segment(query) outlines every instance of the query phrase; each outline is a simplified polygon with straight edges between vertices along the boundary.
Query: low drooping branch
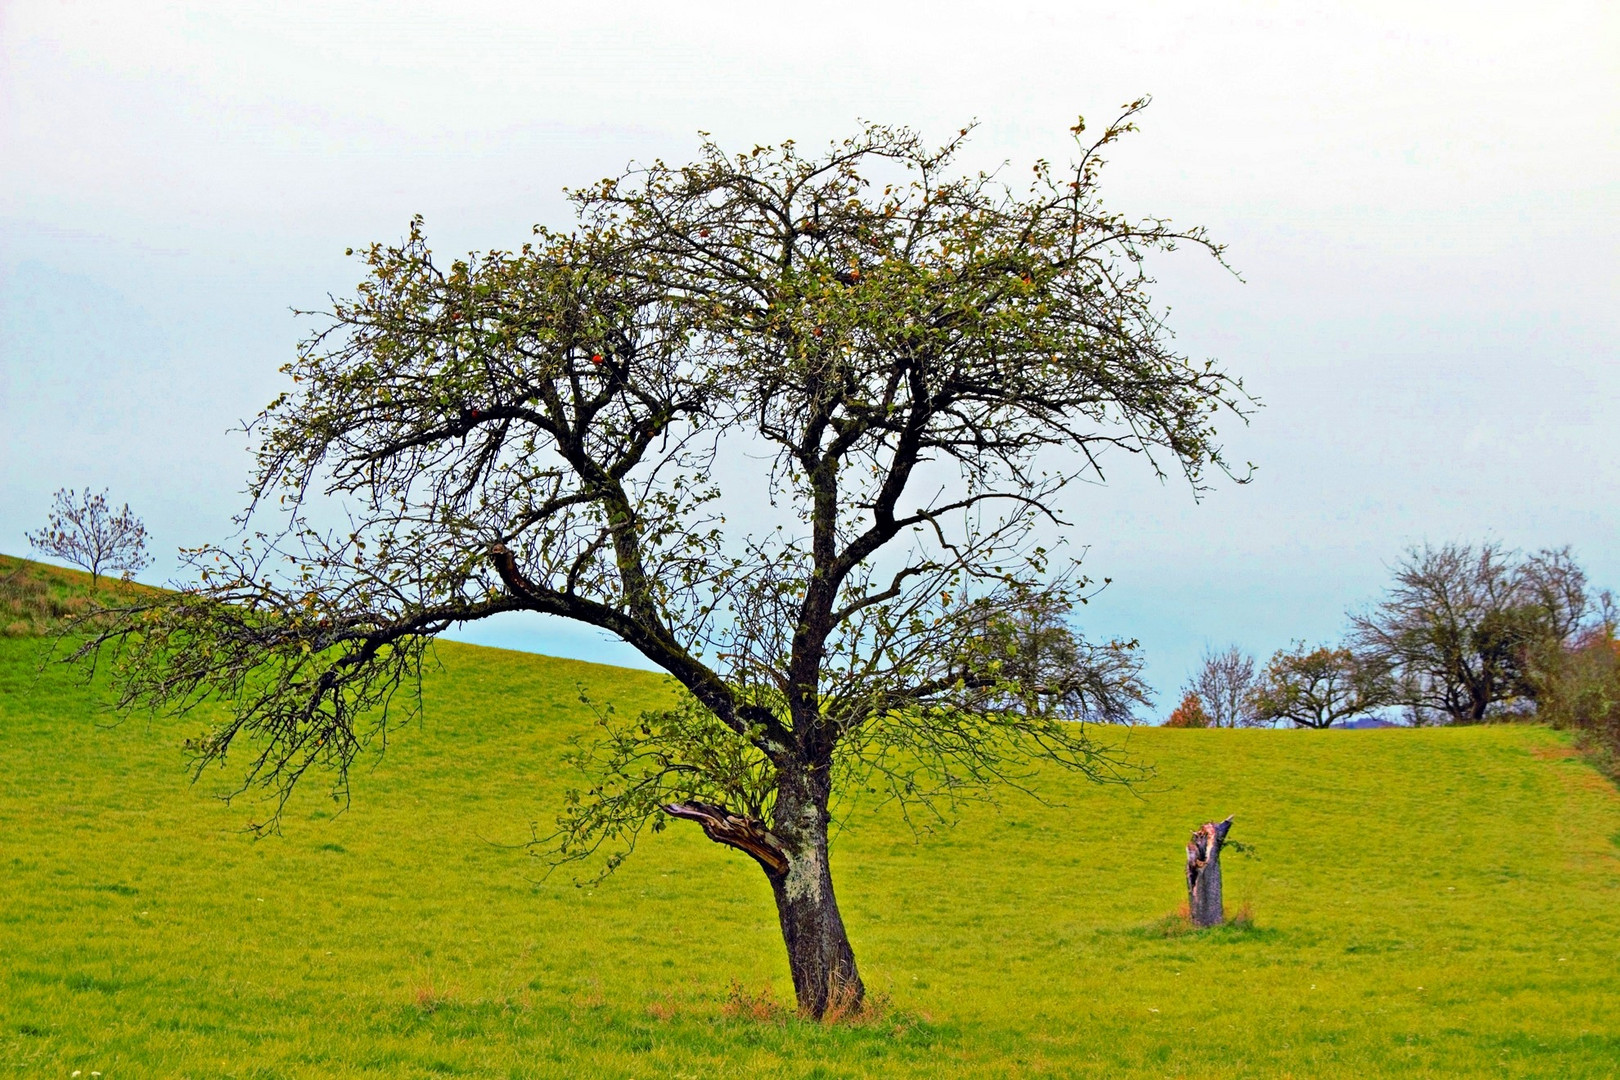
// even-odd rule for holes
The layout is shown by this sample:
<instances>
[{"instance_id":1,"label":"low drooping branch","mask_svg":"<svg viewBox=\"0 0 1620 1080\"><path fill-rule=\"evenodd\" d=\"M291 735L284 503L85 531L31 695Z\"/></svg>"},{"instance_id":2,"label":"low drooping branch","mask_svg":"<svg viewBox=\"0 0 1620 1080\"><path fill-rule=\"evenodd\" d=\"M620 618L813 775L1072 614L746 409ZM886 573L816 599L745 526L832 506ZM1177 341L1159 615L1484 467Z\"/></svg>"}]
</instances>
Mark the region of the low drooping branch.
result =
<instances>
[{"instance_id":1,"label":"low drooping branch","mask_svg":"<svg viewBox=\"0 0 1620 1080\"><path fill-rule=\"evenodd\" d=\"M752 818L734 814L722 807L711 804L693 801L663 805L663 811L672 816L697 822L711 841L736 848L754 858L772 879L786 875L789 868L788 856L781 844L762 822Z\"/></svg>"}]
</instances>

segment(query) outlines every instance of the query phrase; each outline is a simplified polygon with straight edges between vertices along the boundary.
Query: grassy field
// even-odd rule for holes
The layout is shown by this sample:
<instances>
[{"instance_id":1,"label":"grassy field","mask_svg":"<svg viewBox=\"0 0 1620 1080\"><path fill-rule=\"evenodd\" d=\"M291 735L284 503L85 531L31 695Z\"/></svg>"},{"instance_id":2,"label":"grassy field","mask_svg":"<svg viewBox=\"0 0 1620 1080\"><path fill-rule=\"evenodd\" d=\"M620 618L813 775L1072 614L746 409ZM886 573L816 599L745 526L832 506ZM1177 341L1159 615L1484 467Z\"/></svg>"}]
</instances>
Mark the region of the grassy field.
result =
<instances>
[{"instance_id":1,"label":"grassy field","mask_svg":"<svg viewBox=\"0 0 1620 1080\"><path fill-rule=\"evenodd\" d=\"M1039 786L1058 806L1012 797L918 843L889 816L859 816L836 841L835 880L865 976L891 1002L881 1022L825 1028L749 1006L763 995L790 996L767 885L753 865L682 827L648 839L624 870L597 889L581 889L527 857L519 843L556 813L562 740L587 723L576 689L631 710L664 694L658 678L642 673L467 646L441 645L423 722L400 731L380 760L356 771L354 804L341 815L313 784L292 809L282 836L255 842L242 829L260 808L216 800L230 773L187 784L179 744L198 724L138 719L111 728L95 694L58 669L37 670L38 638L7 637L0 652L0 1075L83 1077L568 1076L638 1077L1359 1076L1615 1076L1620 1070L1620 797L1552 732L1532 727L1350 732L1132 730L1130 748L1159 769L1154 789L1134 795L1048 774ZM1164 919L1183 899L1181 847L1194 823L1230 812L1253 855L1226 857L1228 910L1249 906L1253 928L1167 936Z\"/></svg>"}]
</instances>

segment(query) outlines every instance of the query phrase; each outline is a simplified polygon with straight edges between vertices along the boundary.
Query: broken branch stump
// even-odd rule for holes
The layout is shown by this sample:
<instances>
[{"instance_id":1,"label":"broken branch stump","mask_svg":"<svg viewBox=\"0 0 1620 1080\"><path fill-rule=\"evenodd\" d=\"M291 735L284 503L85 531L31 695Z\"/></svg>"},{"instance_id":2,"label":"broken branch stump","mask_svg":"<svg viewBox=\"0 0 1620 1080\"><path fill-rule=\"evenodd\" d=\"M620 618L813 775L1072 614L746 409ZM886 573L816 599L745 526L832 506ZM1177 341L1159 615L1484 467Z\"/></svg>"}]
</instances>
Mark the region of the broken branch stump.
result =
<instances>
[{"instance_id":1,"label":"broken branch stump","mask_svg":"<svg viewBox=\"0 0 1620 1080\"><path fill-rule=\"evenodd\" d=\"M1219 860L1221 849L1233 822L1233 815L1220 822L1206 822L1194 831L1187 845L1187 862L1188 914L1194 926L1205 927L1221 925L1224 921L1221 870Z\"/></svg>"}]
</instances>

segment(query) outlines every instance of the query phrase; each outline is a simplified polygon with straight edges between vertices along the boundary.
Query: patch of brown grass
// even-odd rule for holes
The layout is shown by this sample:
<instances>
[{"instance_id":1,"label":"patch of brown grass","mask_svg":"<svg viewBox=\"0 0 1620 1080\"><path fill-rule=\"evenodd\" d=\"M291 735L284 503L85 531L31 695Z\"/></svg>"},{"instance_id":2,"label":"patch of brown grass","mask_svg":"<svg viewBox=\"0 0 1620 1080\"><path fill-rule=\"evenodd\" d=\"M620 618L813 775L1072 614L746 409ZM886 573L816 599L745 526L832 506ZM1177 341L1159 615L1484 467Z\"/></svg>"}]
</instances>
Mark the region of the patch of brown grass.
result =
<instances>
[{"instance_id":1,"label":"patch of brown grass","mask_svg":"<svg viewBox=\"0 0 1620 1080\"><path fill-rule=\"evenodd\" d=\"M759 1023L781 1023L794 1014L794 1010L780 1002L769 984L764 984L758 991L751 991L739 980L732 979L727 995L721 1006L721 1014L728 1019L749 1021Z\"/></svg>"},{"instance_id":2,"label":"patch of brown grass","mask_svg":"<svg viewBox=\"0 0 1620 1080\"><path fill-rule=\"evenodd\" d=\"M888 992L868 990L857 999L852 987L836 982L831 989L828 1007L820 1022L824 1025L871 1026L883 1023L890 1013L891 1001Z\"/></svg>"},{"instance_id":3,"label":"patch of brown grass","mask_svg":"<svg viewBox=\"0 0 1620 1080\"><path fill-rule=\"evenodd\" d=\"M112 607L129 603L133 598L158 592L150 587L112 577L103 577L98 587L92 587L89 574L66 568L0 555L0 636L11 637L43 636L56 632L66 624L103 606Z\"/></svg>"},{"instance_id":4,"label":"patch of brown grass","mask_svg":"<svg viewBox=\"0 0 1620 1080\"><path fill-rule=\"evenodd\" d=\"M1177 910L1162 917L1149 925L1146 929L1151 936L1178 937L1196 932L1197 928L1192 924L1188 905L1184 902Z\"/></svg>"},{"instance_id":5,"label":"patch of brown grass","mask_svg":"<svg viewBox=\"0 0 1620 1080\"><path fill-rule=\"evenodd\" d=\"M54 596L46 580L26 562L13 565L0 566L0 634L13 637L42 635L64 616L70 613L69 605L61 598Z\"/></svg>"},{"instance_id":6,"label":"patch of brown grass","mask_svg":"<svg viewBox=\"0 0 1620 1080\"><path fill-rule=\"evenodd\" d=\"M685 1005L677 1000L671 995L666 994L664 999L650 1003L646 1007L646 1012L648 1016L661 1022L669 1022L686 1011Z\"/></svg>"},{"instance_id":7,"label":"patch of brown grass","mask_svg":"<svg viewBox=\"0 0 1620 1080\"><path fill-rule=\"evenodd\" d=\"M1148 935L1171 938L1200 933L1217 927L1198 927L1192 922L1188 905L1184 901L1175 912L1165 915L1146 928ZM1245 900L1234 914L1227 914L1223 926L1245 931L1254 929L1255 923L1252 904Z\"/></svg>"},{"instance_id":8,"label":"patch of brown grass","mask_svg":"<svg viewBox=\"0 0 1620 1080\"><path fill-rule=\"evenodd\" d=\"M414 982L410 990L411 1000L422 1013L430 1014L455 1003L459 996L459 987L438 982L429 974Z\"/></svg>"},{"instance_id":9,"label":"patch of brown grass","mask_svg":"<svg viewBox=\"0 0 1620 1080\"><path fill-rule=\"evenodd\" d=\"M589 988L575 994L571 999L571 1003L575 1008L600 1009L606 1006L607 1000L601 989L600 981L593 977L590 981Z\"/></svg>"},{"instance_id":10,"label":"patch of brown grass","mask_svg":"<svg viewBox=\"0 0 1620 1080\"><path fill-rule=\"evenodd\" d=\"M781 1024L794 1017L828 1026L870 1026L887 1022L891 1012L891 999L887 992L869 990L857 996L854 987L838 982L830 988L828 1006L819 1021L780 999L768 983L753 991L738 980L732 980L720 1012L728 1019L758 1023ZM649 1005L649 1013L655 1008L674 1008L673 1002ZM909 1017L902 1027L912 1022Z\"/></svg>"}]
</instances>

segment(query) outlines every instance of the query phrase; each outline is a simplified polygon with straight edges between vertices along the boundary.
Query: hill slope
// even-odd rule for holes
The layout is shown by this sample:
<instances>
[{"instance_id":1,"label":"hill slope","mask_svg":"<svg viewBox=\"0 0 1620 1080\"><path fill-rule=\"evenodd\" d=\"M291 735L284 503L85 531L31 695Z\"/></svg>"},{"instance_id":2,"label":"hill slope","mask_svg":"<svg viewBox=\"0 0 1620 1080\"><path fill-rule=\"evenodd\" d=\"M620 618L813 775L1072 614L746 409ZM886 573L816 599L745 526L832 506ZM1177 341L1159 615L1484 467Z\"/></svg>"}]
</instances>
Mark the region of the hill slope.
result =
<instances>
[{"instance_id":1,"label":"hill slope","mask_svg":"<svg viewBox=\"0 0 1620 1080\"><path fill-rule=\"evenodd\" d=\"M284 835L255 843L241 829L255 808L209 797L230 788L229 772L187 786L179 744L197 722L131 721L109 730L92 692L55 667L37 674L38 639L4 638L0 653L0 1074L131 1076L1116 1076L1615 1075L1620 1053L1620 949L1612 928L1620 894L1620 797L1549 731L1532 727L1346 732L1141 730L1128 733L1133 750L1159 767L1157 789L1137 795L1048 774L1039 785L1060 807L1013 796L918 844L892 816L860 815L836 841L835 880L865 974L894 1001L885 1023L832 1029L735 1015L764 988L790 996L767 885L752 865L681 827L650 838L620 873L598 889L578 889L514 847L551 820L566 782L556 761L567 737L589 726L577 689L634 710L664 694L657 676L535 656L443 644L423 722L399 733L379 763L356 770L354 806L340 815L312 784L289 814ZM1181 846L1194 823L1231 812L1254 857L1227 856L1228 909L1251 905L1256 928L1167 938L1158 921L1182 901Z\"/></svg>"}]
</instances>

